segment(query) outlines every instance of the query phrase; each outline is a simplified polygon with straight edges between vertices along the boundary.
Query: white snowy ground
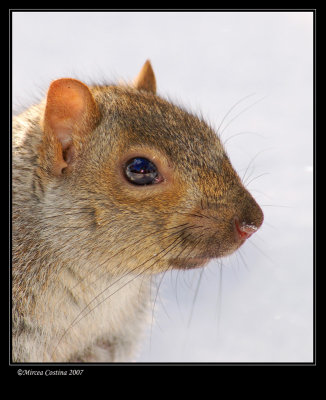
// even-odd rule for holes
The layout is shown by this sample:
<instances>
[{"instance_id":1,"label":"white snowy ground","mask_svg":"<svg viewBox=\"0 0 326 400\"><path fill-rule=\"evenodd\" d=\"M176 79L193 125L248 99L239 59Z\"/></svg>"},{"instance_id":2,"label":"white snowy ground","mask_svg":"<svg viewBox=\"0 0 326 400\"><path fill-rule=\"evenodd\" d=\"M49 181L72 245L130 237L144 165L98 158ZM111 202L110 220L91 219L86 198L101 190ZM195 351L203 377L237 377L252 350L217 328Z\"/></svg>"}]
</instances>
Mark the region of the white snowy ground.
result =
<instances>
[{"instance_id":1,"label":"white snowy ground","mask_svg":"<svg viewBox=\"0 0 326 400\"><path fill-rule=\"evenodd\" d=\"M156 74L159 93L187 106L195 112L201 112L213 126L218 127L223 118L238 101L247 96L228 114L221 127L223 140L227 140L227 150L235 168L242 177L247 167L248 187L264 210L266 223L243 247L240 252L224 260L222 270L218 262L212 262L205 270L167 273L161 283L155 309L155 323L149 329L137 362L310 362L313 358L313 95L312 77L313 71L312 12L128 12L122 13L70 12L14 12L13 17L13 88L14 110L19 111L46 92L49 82L55 78L71 76L86 81L132 79L148 57L151 61Z\"/></svg>"}]
</instances>

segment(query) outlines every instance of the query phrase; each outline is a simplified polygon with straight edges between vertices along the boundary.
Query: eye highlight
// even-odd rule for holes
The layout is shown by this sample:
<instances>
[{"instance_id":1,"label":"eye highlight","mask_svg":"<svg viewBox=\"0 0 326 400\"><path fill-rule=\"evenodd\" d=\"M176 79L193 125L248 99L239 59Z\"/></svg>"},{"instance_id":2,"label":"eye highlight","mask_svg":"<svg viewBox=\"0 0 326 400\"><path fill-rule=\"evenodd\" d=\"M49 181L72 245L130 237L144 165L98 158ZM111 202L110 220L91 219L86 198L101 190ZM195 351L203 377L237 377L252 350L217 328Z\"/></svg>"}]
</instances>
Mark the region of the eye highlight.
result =
<instances>
[{"instance_id":1,"label":"eye highlight","mask_svg":"<svg viewBox=\"0 0 326 400\"><path fill-rule=\"evenodd\" d=\"M141 157L136 157L129 160L125 165L125 170L124 172L127 179L130 183L137 185L149 185L161 182L162 178L160 177L158 169L154 163L145 158Z\"/></svg>"}]
</instances>

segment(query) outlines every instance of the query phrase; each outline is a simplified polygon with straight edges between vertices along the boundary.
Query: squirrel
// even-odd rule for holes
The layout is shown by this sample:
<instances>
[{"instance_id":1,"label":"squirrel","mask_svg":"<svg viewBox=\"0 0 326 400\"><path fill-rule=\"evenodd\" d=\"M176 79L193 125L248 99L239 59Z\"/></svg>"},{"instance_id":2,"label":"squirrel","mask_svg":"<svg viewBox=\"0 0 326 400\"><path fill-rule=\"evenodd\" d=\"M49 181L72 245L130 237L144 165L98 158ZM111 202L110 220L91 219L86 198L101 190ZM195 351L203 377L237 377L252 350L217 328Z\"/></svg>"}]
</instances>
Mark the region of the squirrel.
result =
<instances>
[{"instance_id":1,"label":"squirrel","mask_svg":"<svg viewBox=\"0 0 326 400\"><path fill-rule=\"evenodd\" d=\"M158 95L156 91L156 78L148 59L133 82L104 85L87 85L76 79L66 78L54 80L50 85L45 99L12 119L12 333L11 342L13 362L118 362L134 360L151 314L151 277L171 269L186 269L203 267L212 259L226 256L234 252L263 224L263 212L236 173L216 132L204 120Z\"/></svg>"}]
</instances>

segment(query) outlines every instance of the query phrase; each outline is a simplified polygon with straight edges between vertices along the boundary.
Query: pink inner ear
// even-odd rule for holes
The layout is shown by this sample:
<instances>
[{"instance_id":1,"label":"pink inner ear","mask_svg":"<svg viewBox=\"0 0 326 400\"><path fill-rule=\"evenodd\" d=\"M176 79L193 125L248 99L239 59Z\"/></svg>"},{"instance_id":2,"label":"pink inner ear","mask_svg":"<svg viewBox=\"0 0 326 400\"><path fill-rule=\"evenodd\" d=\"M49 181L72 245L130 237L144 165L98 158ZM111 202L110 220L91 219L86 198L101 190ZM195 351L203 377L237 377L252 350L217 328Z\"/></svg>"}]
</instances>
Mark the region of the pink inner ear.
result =
<instances>
[{"instance_id":1,"label":"pink inner ear","mask_svg":"<svg viewBox=\"0 0 326 400\"><path fill-rule=\"evenodd\" d=\"M87 86L78 80L67 78L62 78L51 83L48 93L43 123L44 134L48 136L56 137L62 146L58 148L53 163L55 171L61 171L77 157L77 152L74 145L78 148L78 142L82 140L84 136L90 133L93 129L99 118L98 108L90 90Z\"/></svg>"},{"instance_id":2,"label":"pink inner ear","mask_svg":"<svg viewBox=\"0 0 326 400\"><path fill-rule=\"evenodd\" d=\"M56 136L60 142L62 146L63 150L65 150L72 142L72 128L68 128L68 120L66 126L61 122L59 123L52 123L51 127Z\"/></svg>"},{"instance_id":3,"label":"pink inner ear","mask_svg":"<svg viewBox=\"0 0 326 400\"><path fill-rule=\"evenodd\" d=\"M62 148L62 153L63 159L66 163L70 164L73 160L74 156L74 151L72 139L72 129L70 128L63 127L59 128L58 126L58 130L56 133L57 137L61 144Z\"/></svg>"},{"instance_id":4,"label":"pink inner ear","mask_svg":"<svg viewBox=\"0 0 326 400\"><path fill-rule=\"evenodd\" d=\"M68 145L68 147L64 148L63 147L63 151L62 156L63 154L63 160L68 164L70 164L74 159L75 151L73 146L72 145Z\"/></svg>"},{"instance_id":5,"label":"pink inner ear","mask_svg":"<svg viewBox=\"0 0 326 400\"><path fill-rule=\"evenodd\" d=\"M69 79L60 79L60 80L53 82L50 87L47 98L47 102L45 114L45 120L50 128L57 133L61 131L65 131L78 123L78 121L86 110L86 105L87 99L84 92L84 86L78 87L79 85L73 82Z\"/></svg>"},{"instance_id":6,"label":"pink inner ear","mask_svg":"<svg viewBox=\"0 0 326 400\"><path fill-rule=\"evenodd\" d=\"M97 108L92 95L88 87L81 82L73 79L63 78L55 81L51 83L48 93L44 121L46 126L47 126L58 135L62 137L65 137L69 130L77 128L78 131L83 120L94 120L94 118L97 114Z\"/></svg>"}]
</instances>

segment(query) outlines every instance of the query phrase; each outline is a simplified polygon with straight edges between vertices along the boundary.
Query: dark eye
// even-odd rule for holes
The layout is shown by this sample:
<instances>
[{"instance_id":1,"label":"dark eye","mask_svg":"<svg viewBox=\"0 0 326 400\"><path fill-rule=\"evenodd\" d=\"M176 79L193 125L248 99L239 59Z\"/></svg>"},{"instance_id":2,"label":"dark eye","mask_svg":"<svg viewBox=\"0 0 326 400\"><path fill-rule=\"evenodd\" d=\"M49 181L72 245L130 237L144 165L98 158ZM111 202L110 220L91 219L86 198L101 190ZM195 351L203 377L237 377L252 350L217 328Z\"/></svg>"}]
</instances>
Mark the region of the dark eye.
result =
<instances>
[{"instance_id":1,"label":"dark eye","mask_svg":"<svg viewBox=\"0 0 326 400\"><path fill-rule=\"evenodd\" d=\"M136 185L148 185L160 182L159 172L156 166L152 162L145 158L140 157L136 157L128 161L125 166L125 174L127 179L132 183Z\"/></svg>"}]
</instances>

